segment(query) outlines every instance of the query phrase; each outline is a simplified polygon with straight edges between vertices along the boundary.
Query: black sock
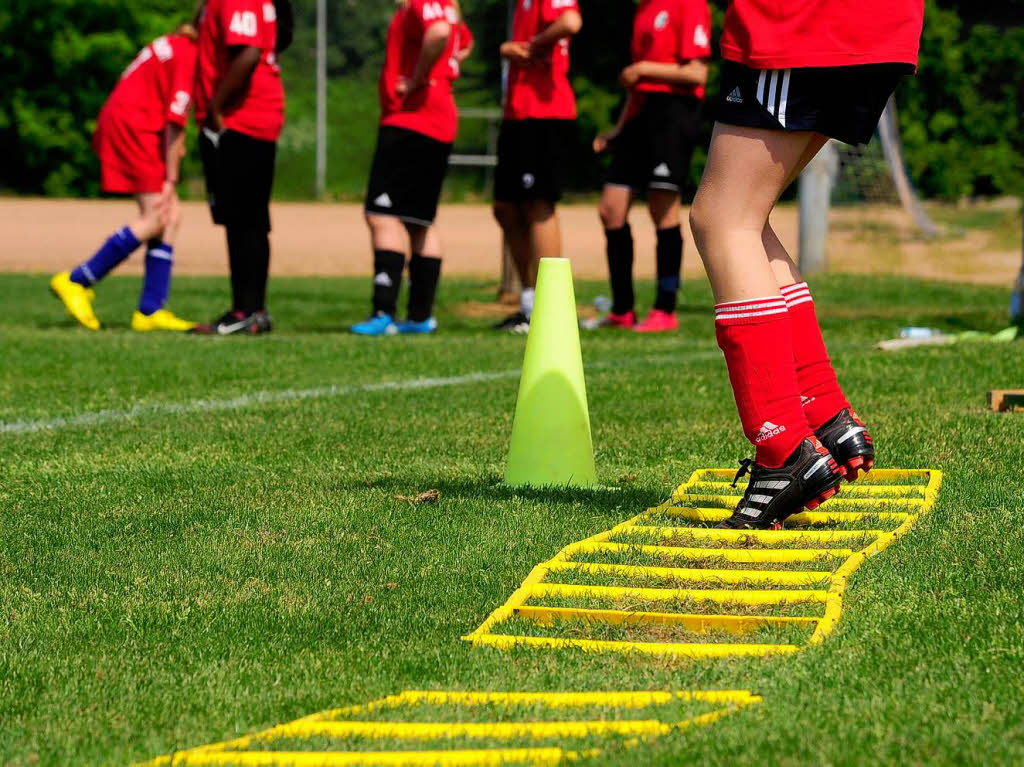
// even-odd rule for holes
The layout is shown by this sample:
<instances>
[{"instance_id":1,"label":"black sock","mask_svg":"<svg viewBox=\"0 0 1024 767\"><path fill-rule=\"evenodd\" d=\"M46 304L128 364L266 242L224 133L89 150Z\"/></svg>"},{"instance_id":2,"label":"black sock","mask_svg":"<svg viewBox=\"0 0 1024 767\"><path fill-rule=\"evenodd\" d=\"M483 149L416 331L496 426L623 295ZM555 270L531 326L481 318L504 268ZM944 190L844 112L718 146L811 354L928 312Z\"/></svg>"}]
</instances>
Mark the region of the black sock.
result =
<instances>
[{"instance_id":1,"label":"black sock","mask_svg":"<svg viewBox=\"0 0 1024 767\"><path fill-rule=\"evenodd\" d=\"M683 249L683 241L680 226L671 227L657 230L657 295L654 308L665 312L672 313L676 310L677 302L677 295L680 287Z\"/></svg>"},{"instance_id":2,"label":"black sock","mask_svg":"<svg viewBox=\"0 0 1024 767\"><path fill-rule=\"evenodd\" d=\"M247 226L229 226L227 232L234 309L247 315L265 308L270 255L269 237L267 232L261 228L254 228Z\"/></svg>"},{"instance_id":3,"label":"black sock","mask_svg":"<svg viewBox=\"0 0 1024 767\"><path fill-rule=\"evenodd\" d=\"M422 322L432 317L435 298L440 276L442 262L440 258L413 254L409 263L409 269L410 289L408 299L408 320L416 322Z\"/></svg>"},{"instance_id":4,"label":"black sock","mask_svg":"<svg viewBox=\"0 0 1024 767\"><path fill-rule=\"evenodd\" d=\"M634 309L635 300L633 281L634 245L629 223L618 229L606 229L607 257L613 301L611 312L615 314L624 314Z\"/></svg>"},{"instance_id":5,"label":"black sock","mask_svg":"<svg viewBox=\"0 0 1024 767\"><path fill-rule=\"evenodd\" d=\"M394 318L397 313L397 304L405 262L405 255L396 251L384 250L374 250L374 287L372 299L374 313L383 312Z\"/></svg>"}]
</instances>

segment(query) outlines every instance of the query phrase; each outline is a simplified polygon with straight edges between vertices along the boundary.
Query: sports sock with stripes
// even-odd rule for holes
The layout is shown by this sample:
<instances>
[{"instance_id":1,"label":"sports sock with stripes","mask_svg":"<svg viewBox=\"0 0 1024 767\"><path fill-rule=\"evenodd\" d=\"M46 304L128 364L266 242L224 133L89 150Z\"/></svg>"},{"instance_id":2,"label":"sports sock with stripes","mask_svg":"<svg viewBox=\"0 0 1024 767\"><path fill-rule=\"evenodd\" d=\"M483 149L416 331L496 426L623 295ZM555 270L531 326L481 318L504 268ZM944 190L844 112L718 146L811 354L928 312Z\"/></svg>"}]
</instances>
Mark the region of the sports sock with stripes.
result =
<instances>
[{"instance_id":1,"label":"sports sock with stripes","mask_svg":"<svg viewBox=\"0 0 1024 767\"><path fill-rule=\"evenodd\" d=\"M409 320L415 322L424 322L432 316L438 283L440 278L442 262L441 258L412 254L409 263L409 273L410 287L408 301L407 315Z\"/></svg>"},{"instance_id":2,"label":"sports sock with stripes","mask_svg":"<svg viewBox=\"0 0 1024 767\"><path fill-rule=\"evenodd\" d=\"M71 281L86 287L93 285L103 279L108 273L131 255L141 244L129 227L125 226L112 235L89 260L76 267L70 274Z\"/></svg>"},{"instance_id":3,"label":"sports sock with stripes","mask_svg":"<svg viewBox=\"0 0 1024 767\"><path fill-rule=\"evenodd\" d=\"M781 288L789 313L797 377L803 400L803 408L811 429L818 429L844 408L849 408L850 404L842 391L827 352L811 295L806 283L801 282Z\"/></svg>"},{"instance_id":4,"label":"sports sock with stripes","mask_svg":"<svg viewBox=\"0 0 1024 767\"><path fill-rule=\"evenodd\" d=\"M634 243L630 226L627 222L622 228L605 230L607 259L612 297L612 305L611 312L618 315L625 314L634 309L635 301L633 281Z\"/></svg>"},{"instance_id":5,"label":"sports sock with stripes","mask_svg":"<svg viewBox=\"0 0 1024 767\"><path fill-rule=\"evenodd\" d=\"M716 337L726 359L730 379L744 432L756 449L756 461L763 466L773 468L781 467L803 439L813 435L801 406L800 392L797 381L789 316L784 299L779 296L716 304Z\"/></svg>"},{"instance_id":6,"label":"sports sock with stripes","mask_svg":"<svg viewBox=\"0 0 1024 767\"><path fill-rule=\"evenodd\" d=\"M657 230L657 244L656 248L657 270L657 294L654 308L669 313L675 312L677 305L677 297L681 282L681 273L683 254L683 242L680 225Z\"/></svg>"},{"instance_id":7,"label":"sports sock with stripes","mask_svg":"<svg viewBox=\"0 0 1024 767\"><path fill-rule=\"evenodd\" d=\"M145 259L145 271L141 296L139 302L138 308L141 313L148 316L162 308L168 299L173 261L173 247L158 239L149 240L147 253Z\"/></svg>"},{"instance_id":8,"label":"sports sock with stripes","mask_svg":"<svg viewBox=\"0 0 1024 767\"><path fill-rule=\"evenodd\" d=\"M374 287L372 300L374 313L382 312L393 318L397 315L397 304L405 263L405 255L396 251L386 250L374 250Z\"/></svg>"}]
</instances>

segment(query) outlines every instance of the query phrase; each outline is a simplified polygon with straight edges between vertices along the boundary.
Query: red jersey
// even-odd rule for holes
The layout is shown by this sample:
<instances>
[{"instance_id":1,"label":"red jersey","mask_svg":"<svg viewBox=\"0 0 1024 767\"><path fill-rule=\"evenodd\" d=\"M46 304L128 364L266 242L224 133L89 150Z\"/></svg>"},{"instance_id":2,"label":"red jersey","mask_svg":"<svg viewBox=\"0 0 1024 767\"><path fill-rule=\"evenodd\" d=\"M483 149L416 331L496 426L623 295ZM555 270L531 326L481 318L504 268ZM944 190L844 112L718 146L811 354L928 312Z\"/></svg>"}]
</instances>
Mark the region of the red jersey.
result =
<instances>
[{"instance_id":1,"label":"red jersey","mask_svg":"<svg viewBox=\"0 0 1024 767\"><path fill-rule=\"evenodd\" d=\"M199 27L199 47L196 95L196 118L201 126L205 123L210 100L227 70L229 62L229 49L235 46L252 46L261 49L260 57L243 94L224 108L224 127L260 140L277 141L284 123L284 92L275 51L277 30L274 0L208 0L202 14Z\"/></svg>"},{"instance_id":2,"label":"red jersey","mask_svg":"<svg viewBox=\"0 0 1024 767\"><path fill-rule=\"evenodd\" d=\"M522 67L512 63L509 69L504 118L514 120L531 119L576 119L575 96L568 79L570 42L567 37L555 44L548 60ZM517 0L513 21L512 41L529 42L569 10L579 12L578 0Z\"/></svg>"},{"instance_id":3,"label":"red jersey","mask_svg":"<svg viewBox=\"0 0 1024 767\"><path fill-rule=\"evenodd\" d=\"M924 11L924 0L733 0L727 11L721 45L724 58L758 69L775 69L840 66L883 63L917 64Z\"/></svg>"},{"instance_id":4,"label":"red jersey","mask_svg":"<svg viewBox=\"0 0 1024 767\"><path fill-rule=\"evenodd\" d=\"M635 14L631 49L633 62L647 61L661 63L681 64L689 60L709 58L711 54L710 43L710 11L706 0L642 0ZM661 80L646 78L640 80L634 88L634 92L669 92L703 99L705 91L704 85L684 84L672 84Z\"/></svg>"},{"instance_id":5,"label":"red jersey","mask_svg":"<svg viewBox=\"0 0 1024 767\"><path fill-rule=\"evenodd\" d=\"M451 0L410 0L398 8L392 19L387 36L385 61L379 81L379 93L381 108L381 125L399 127L417 132L444 143L454 143L457 130L457 111L451 84L461 75L457 54L471 47L473 39L467 27L459 21L459 12ZM452 30L447 47L428 75L428 82L403 99L395 93L399 79L411 77L418 61L426 31L434 25L443 22L450 24Z\"/></svg>"},{"instance_id":6,"label":"red jersey","mask_svg":"<svg viewBox=\"0 0 1024 767\"><path fill-rule=\"evenodd\" d=\"M142 131L159 132L169 123L184 126L191 105L196 58L196 44L186 36L165 36L157 39L143 49L124 73L105 104L103 111L127 125Z\"/></svg>"}]
</instances>

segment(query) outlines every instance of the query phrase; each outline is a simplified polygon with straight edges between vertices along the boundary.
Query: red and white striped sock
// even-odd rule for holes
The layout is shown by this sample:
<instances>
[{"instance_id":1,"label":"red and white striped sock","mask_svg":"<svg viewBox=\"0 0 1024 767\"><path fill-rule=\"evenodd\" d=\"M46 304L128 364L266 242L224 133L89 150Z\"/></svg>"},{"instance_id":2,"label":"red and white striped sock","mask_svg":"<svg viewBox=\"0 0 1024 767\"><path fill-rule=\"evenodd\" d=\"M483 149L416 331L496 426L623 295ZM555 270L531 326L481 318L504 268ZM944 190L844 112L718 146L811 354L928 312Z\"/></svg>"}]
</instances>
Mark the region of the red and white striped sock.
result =
<instances>
[{"instance_id":1,"label":"red and white striped sock","mask_svg":"<svg viewBox=\"0 0 1024 767\"><path fill-rule=\"evenodd\" d=\"M780 295L763 298L716 304L716 337L726 359L731 383L744 432L756 449L756 462L772 469L781 466L803 439L813 435L802 408L795 367L790 319L785 300Z\"/></svg>"},{"instance_id":2,"label":"red and white striped sock","mask_svg":"<svg viewBox=\"0 0 1024 767\"><path fill-rule=\"evenodd\" d=\"M842 410L850 405L839 384L824 343L811 294L806 283L802 282L781 288L789 313L793 347L798 383L803 399L803 407L810 427L816 430Z\"/></svg>"}]
</instances>

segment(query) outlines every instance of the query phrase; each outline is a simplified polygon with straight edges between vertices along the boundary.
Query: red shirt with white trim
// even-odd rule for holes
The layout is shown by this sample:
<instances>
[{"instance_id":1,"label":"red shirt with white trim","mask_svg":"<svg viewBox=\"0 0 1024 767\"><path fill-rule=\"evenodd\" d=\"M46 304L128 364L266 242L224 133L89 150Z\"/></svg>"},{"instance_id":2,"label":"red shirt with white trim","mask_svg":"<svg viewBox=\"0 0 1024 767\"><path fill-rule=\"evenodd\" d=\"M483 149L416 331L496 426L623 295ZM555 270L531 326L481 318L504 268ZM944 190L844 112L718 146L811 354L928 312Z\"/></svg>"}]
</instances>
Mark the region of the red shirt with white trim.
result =
<instances>
[{"instance_id":1,"label":"red shirt with white trim","mask_svg":"<svg viewBox=\"0 0 1024 767\"><path fill-rule=\"evenodd\" d=\"M924 12L924 0L733 0L726 13L721 47L724 58L757 69L776 69L843 66L882 63L898 63L917 64Z\"/></svg>"},{"instance_id":2,"label":"red shirt with white trim","mask_svg":"<svg viewBox=\"0 0 1024 767\"><path fill-rule=\"evenodd\" d=\"M566 38L555 43L549 59L526 66L510 65L504 117L510 120L537 119L576 119L575 96L568 78L570 40ZM578 0L517 0L513 23L511 41L527 42L542 32L566 12L579 10Z\"/></svg>"},{"instance_id":3,"label":"red shirt with white trim","mask_svg":"<svg viewBox=\"0 0 1024 767\"><path fill-rule=\"evenodd\" d=\"M379 93L381 108L381 125L398 127L417 132L444 143L453 143L457 132L457 111L451 84L460 76L460 65L456 55L471 47L473 39L468 27L460 21L457 7L449 0L410 0L396 10L388 30L385 61L379 81ZM433 26L446 21L452 28L447 47L430 71L429 81L403 99L397 95L396 88L400 78L412 76L419 58L426 32Z\"/></svg>"},{"instance_id":4,"label":"red shirt with white trim","mask_svg":"<svg viewBox=\"0 0 1024 767\"><path fill-rule=\"evenodd\" d=\"M143 131L160 132L170 122L184 127L192 100L196 55L196 44L186 36L164 36L157 39L143 49L124 72L104 106L104 111L131 126Z\"/></svg>"},{"instance_id":5,"label":"red shirt with white trim","mask_svg":"<svg viewBox=\"0 0 1024 767\"><path fill-rule=\"evenodd\" d=\"M275 51L277 33L276 12L273 0L209 0L203 11L199 27L199 50L196 92L196 119L201 126L205 123L210 101L229 66L229 49L238 46L252 46L260 49L260 57L242 94L224 108L224 127L260 140L275 141L279 138L284 121L284 92Z\"/></svg>"},{"instance_id":6,"label":"red shirt with white trim","mask_svg":"<svg viewBox=\"0 0 1024 767\"><path fill-rule=\"evenodd\" d=\"M705 59L711 56L710 39L711 20L707 0L642 0L635 13L631 51L633 62L647 61L661 63L681 64L693 59ZM637 93L658 92L667 92L704 99L705 86L693 84L675 84L651 78L642 78L633 89Z\"/></svg>"}]
</instances>

